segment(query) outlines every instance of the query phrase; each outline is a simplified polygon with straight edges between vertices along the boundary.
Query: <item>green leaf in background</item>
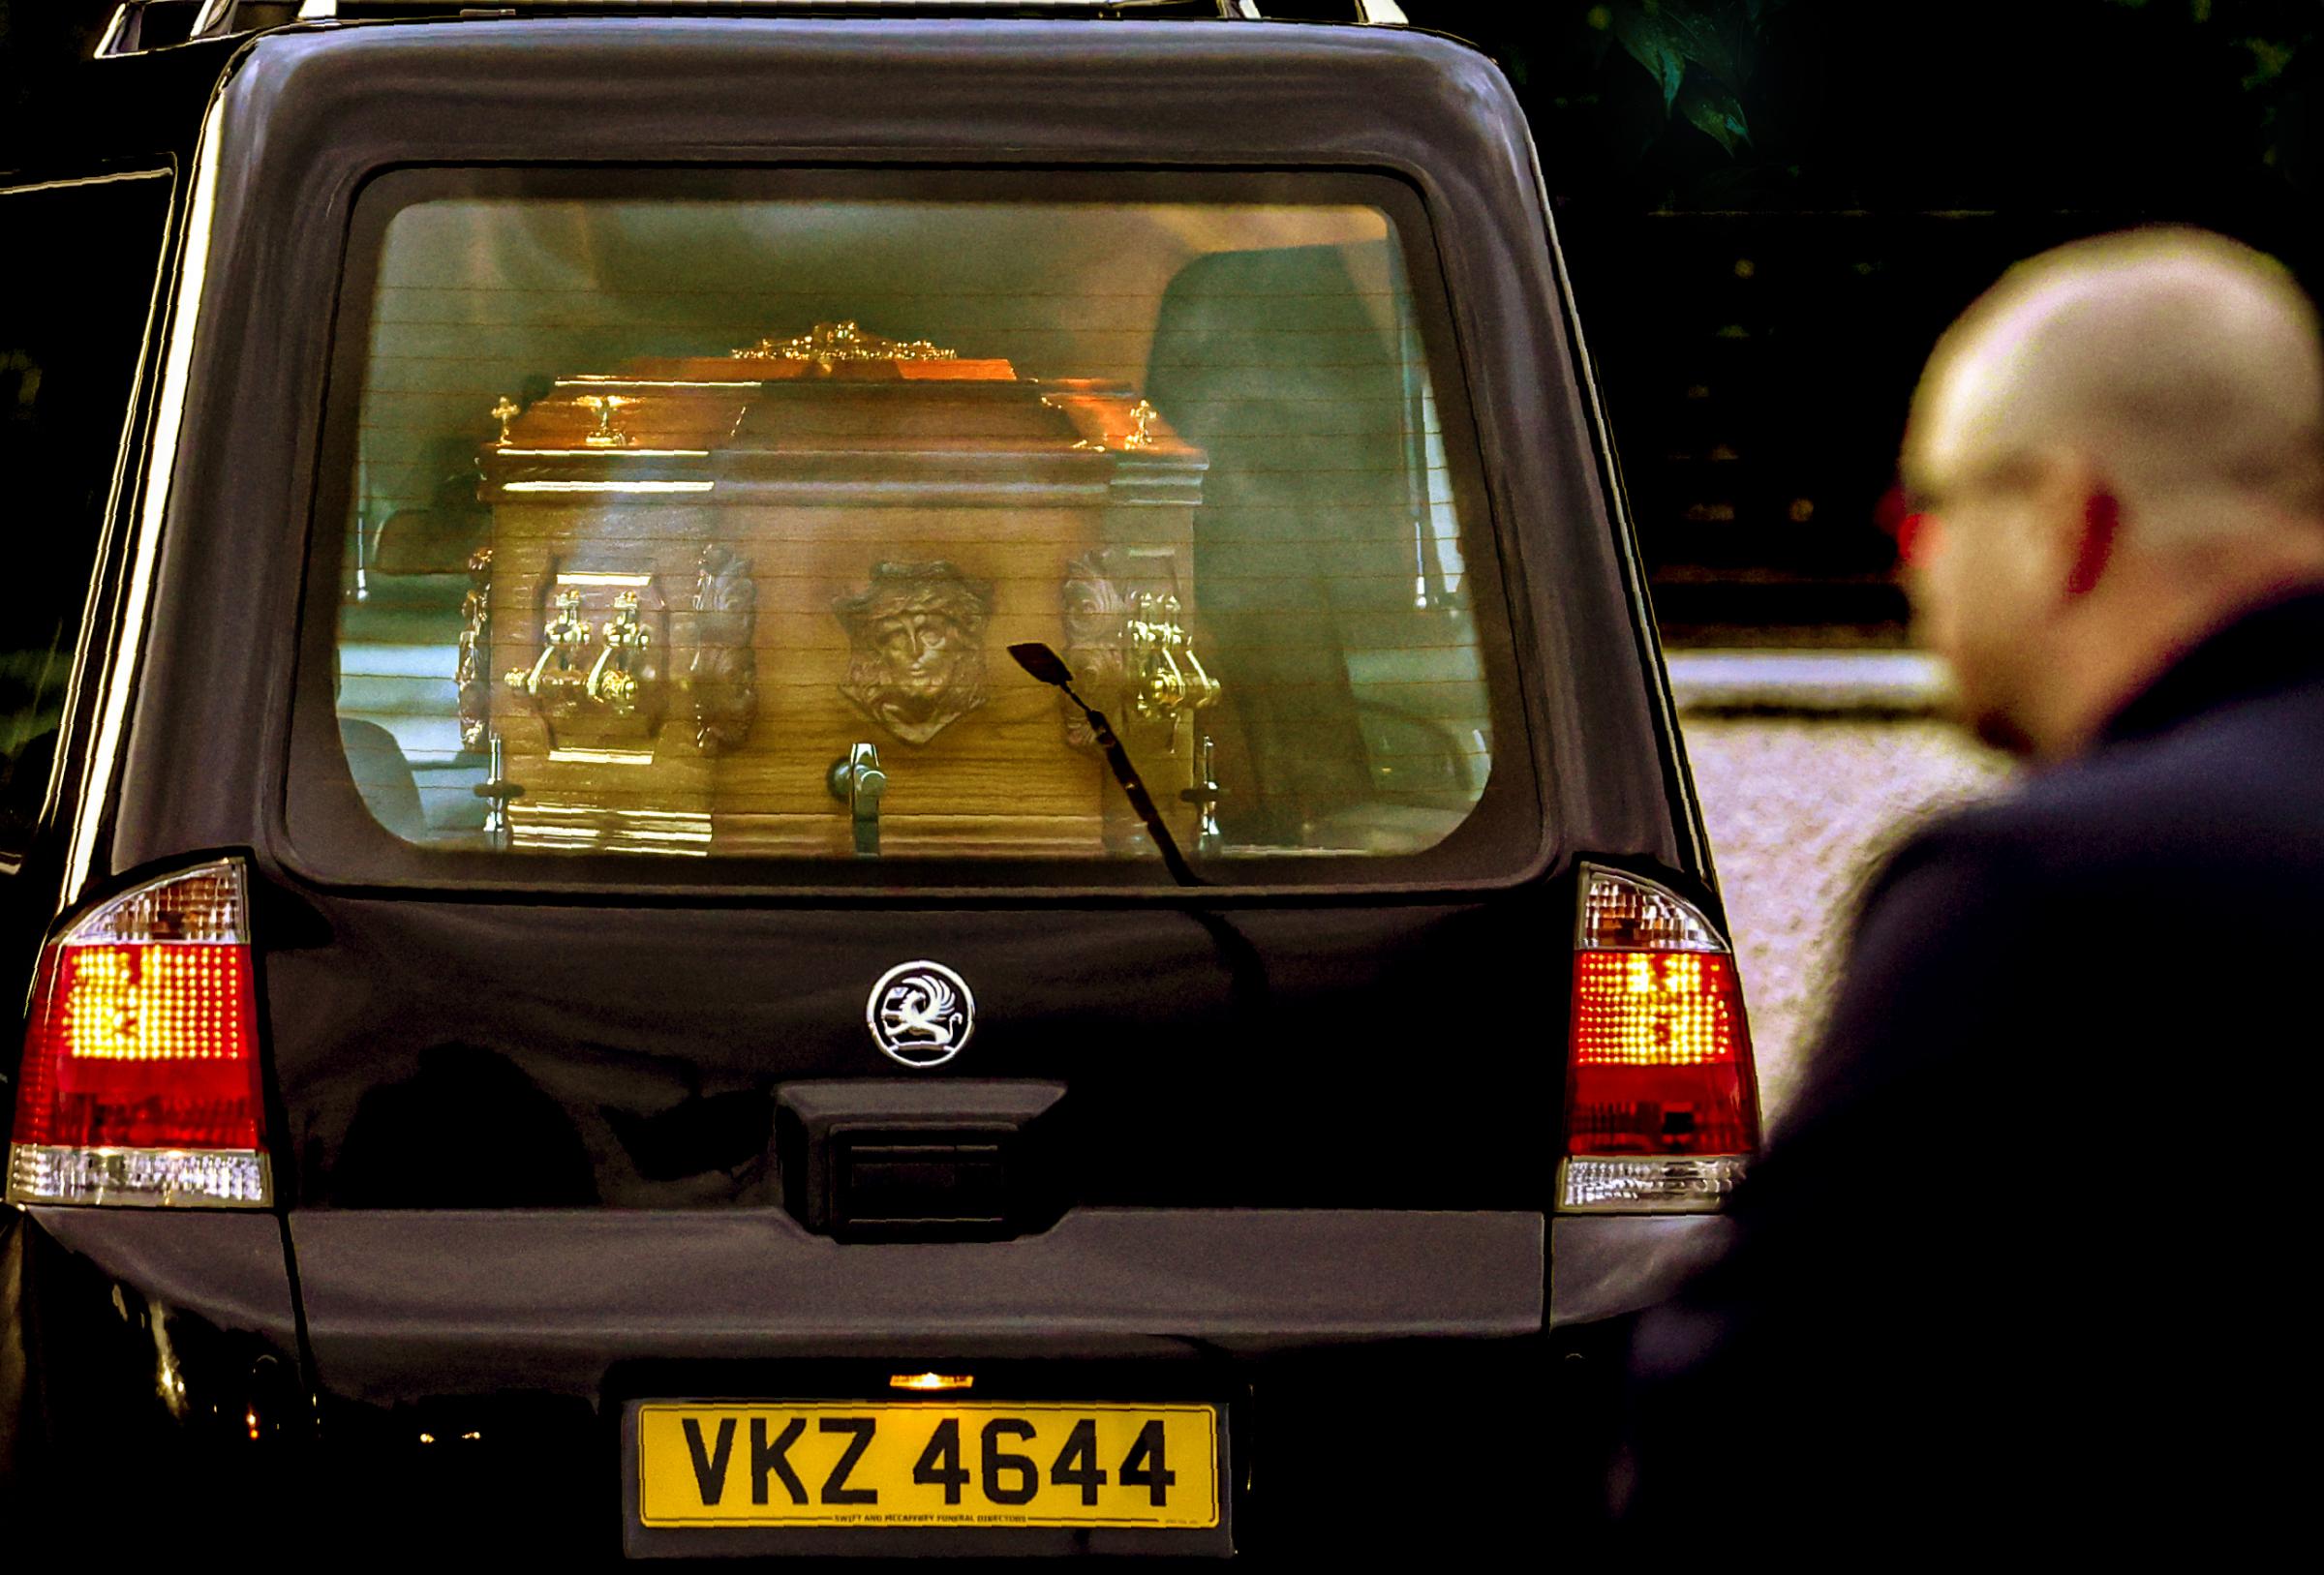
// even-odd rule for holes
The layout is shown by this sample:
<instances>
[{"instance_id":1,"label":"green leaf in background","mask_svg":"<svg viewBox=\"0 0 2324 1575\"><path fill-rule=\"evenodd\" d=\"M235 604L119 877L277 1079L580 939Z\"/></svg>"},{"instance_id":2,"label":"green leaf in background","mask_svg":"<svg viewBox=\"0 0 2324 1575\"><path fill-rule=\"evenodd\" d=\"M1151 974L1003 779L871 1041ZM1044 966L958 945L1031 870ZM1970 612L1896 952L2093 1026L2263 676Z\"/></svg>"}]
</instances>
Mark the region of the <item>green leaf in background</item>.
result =
<instances>
[{"instance_id":1,"label":"green leaf in background","mask_svg":"<svg viewBox=\"0 0 2324 1575\"><path fill-rule=\"evenodd\" d=\"M1716 21L1703 8L1663 0L1653 15L1672 47L1688 62L1701 66L1728 86L1740 86L1738 64Z\"/></svg>"},{"instance_id":2,"label":"green leaf in background","mask_svg":"<svg viewBox=\"0 0 2324 1575\"><path fill-rule=\"evenodd\" d=\"M1686 70L1686 60L1661 23L1661 16L1649 14L1638 6L1626 4L1613 8L1611 25L1616 38L1630 55L1645 68L1662 92L1666 113L1672 109Z\"/></svg>"},{"instance_id":3,"label":"green leaf in background","mask_svg":"<svg viewBox=\"0 0 2324 1575\"><path fill-rule=\"evenodd\" d=\"M1690 67L1697 67L1730 88L1740 86L1747 73L1711 9L1696 0L1630 0L1609 10L1595 7L1587 20L1596 27L1602 11L1622 47L1646 70L1661 90L1666 113L1673 113Z\"/></svg>"},{"instance_id":4,"label":"green leaf in background","mask_svg":"<svg viewBox=\"0 0 2324 1575\"><path fill-rule=\"evenodd\" d=\"M2296 53L2295 45L2255 37L2248 37L2238 41L2250 57L2253 69L2243 77L2243 85L2248 90L2270 83L2281 76Z\"/></svg>"},{"instance_id":5,"label":"green leaf in background","mask_svg":"<svg viewBox=\"0 0 2324 1575\"><path fill-rule=\"evenodd\" d=\"M1676 112L1687 121L1712 137L1730 157L1735 154L1738 144L1751 140L1741 106L1732 93L1725 88L1696 80L1688 82L1676 101Z\"/></svg>"}]
</instances>

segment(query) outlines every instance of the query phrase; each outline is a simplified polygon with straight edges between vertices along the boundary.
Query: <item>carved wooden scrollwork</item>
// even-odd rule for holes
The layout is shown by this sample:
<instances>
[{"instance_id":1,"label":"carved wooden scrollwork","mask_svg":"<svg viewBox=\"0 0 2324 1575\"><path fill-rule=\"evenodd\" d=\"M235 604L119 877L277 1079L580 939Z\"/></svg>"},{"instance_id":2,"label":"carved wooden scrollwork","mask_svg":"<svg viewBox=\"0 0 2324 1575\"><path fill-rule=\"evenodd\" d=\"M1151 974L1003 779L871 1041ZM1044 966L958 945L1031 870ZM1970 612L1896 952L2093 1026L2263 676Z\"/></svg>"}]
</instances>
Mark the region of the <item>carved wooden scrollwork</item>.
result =
<instances>
[{"instance_id":1,"label":"carved wooden scrollwork","mask_svg":"<svg viewBox=\"0 0 2324 1575\"><path fill-rule=\"evenodd\" d=\"M1061 591L1065 648L1061 654L1085 695L1112 697L1125 686L1124 625L1130 603L1115 576L1112 554L1102 547L1072 560ZM1068 744L1090 749L1097 742L1081 709L1059 697L1060 713Z\"/></svg>"},{"instance_id":2,"label":"carved wooden scrollwork","mask_svg":"<svg viewBox=\"0 0 2324 1575\"><path fill-rule=\"evenodd\" d=\"M466 565L471 583L462 603L462 628L458 639L456 676L460 735L463 748L482 749L489 730L490 658L490 621L489 599L493 553L489 546L473 553Z\"/></svg>"},{"instance_id":3,"label":"carved wooden scrollwork","mask_svg":"<svg viewBox=\"0 0 2324 1575\"><path fill-rule=\"evenodd\" d=\"M1061 591L1066 661L1084 697L1131 720L1179 730L1199 711L1214 703L1221 690L1196 652L1187 616L1176 587L1176 574L1166 563L1125 568L1116 548L1099 548L1070 560ZM1086 747L1095 743L1086 722L1071 703L1060 703L1067 743Z\"/></svg>"},{"instance_id":4,"label":"carved wooden scrollwork","mask_svg":"<svg viewBox=\"0 0 2324 1575\"><path fill-rule=\"evenodd\" d=\"M727 547L712 541L699 554L696 589L692 600L696 648L690 670L697 748L704 754L719 755L741 745L754 722L756 707L754 629L756 591L746 560Z\"/></svg>"}]
</instances>

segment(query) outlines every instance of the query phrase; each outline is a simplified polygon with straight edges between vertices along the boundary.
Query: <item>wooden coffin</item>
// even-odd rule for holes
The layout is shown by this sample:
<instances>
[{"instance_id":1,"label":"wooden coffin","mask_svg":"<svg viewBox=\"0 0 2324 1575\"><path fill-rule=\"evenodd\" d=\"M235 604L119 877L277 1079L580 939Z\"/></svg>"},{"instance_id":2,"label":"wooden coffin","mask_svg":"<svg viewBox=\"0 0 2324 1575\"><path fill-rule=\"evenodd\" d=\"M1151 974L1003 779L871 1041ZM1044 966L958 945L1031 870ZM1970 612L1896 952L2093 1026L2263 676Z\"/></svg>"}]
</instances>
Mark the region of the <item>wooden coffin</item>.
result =
<instances>
[{"instance_id":1,"label":"wooden coffin","mask_svg":"<svg viewBox=\"0 0 2324 1575\"><path fill-rule=\"evenodd\" d=\"M1191 846L1202 819L1200 711L1218 691L1203 666L1191 528L1207 460L1127 385L1020 378L1007 361L961 359L929 344L880 341L847 324L825 324L794 341L768 341L722 358L634 360L610 373L568 376L526 409L501 404L502 437L480 453L481 496L493 512L490 547L476 558L460 678L463 734L473 748L497 739L505 821L493 834L514 847L778 856L1095 856L1148 847L1077 713L1010 660L1008 644L1039 640L1065 655L1088 700L1109 712L1177 835Z\"/></svg>"}]
</instances>

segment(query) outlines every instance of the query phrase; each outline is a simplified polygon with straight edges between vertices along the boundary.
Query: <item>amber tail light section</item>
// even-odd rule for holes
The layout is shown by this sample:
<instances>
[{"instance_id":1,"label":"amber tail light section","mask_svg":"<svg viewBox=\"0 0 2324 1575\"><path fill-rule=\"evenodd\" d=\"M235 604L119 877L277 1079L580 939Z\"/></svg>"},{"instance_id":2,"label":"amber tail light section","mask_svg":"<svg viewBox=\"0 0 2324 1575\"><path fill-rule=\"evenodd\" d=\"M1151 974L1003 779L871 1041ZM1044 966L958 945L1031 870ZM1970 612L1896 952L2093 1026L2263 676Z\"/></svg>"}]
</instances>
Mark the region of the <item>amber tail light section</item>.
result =
<instances>
[{"instance_id":1,"label":"amber tail light section","mask_svg":"<svg viewBox=\"0 0 2324 1575\"><path fill-rule=\"evenodd\" d=\"M1675 894L1639 876L1585 865L1573 994L1567 1097L1566 1153L1559 1178L1559 1207L1568 1212L1690 1212L1719 1208L1758 1145L1758 1108L1747 1018L1730 948L1701 913Z\"/></svg>"},{"instance_id":2,"label":"amber tail light section","mask_svg":"<svg viewBox=\"0 0 2324 1575\"><path fill-rule=\"evenodd\" d=\"M9 1202L261 1207L270 1201L245 871L237 861L208 863L135 888L76 920L43 949L33 993L14 1118L7 1193Z\"/></svg>"}]
</instances>

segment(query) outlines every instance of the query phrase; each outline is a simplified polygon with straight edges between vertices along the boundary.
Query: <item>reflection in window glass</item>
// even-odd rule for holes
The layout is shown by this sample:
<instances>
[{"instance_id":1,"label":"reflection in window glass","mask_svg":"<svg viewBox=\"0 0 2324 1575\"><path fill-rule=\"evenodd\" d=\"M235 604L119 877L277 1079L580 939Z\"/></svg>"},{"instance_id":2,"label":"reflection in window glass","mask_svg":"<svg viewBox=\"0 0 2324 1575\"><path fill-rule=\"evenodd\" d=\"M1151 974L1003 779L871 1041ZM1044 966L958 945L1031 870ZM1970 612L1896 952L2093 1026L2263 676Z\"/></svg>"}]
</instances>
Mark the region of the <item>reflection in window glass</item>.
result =
<instances>
[{"instance_id":1,"label":"reflection in window glass","mask_svg":"<svg viewBox=\"0 0 2324 1575\"><path fill-rule=\"evenodd\" d=\"M1479 520L1464 517L1443 423L1394 224L1374 205L651 199L466 196L410 200L384 224L371 303L338 630L338 715L349 767L373 817L407 842L454 848L848 859L1151 857L1152 851L1083 717L1006 655L1014 642L1049 644L1114 725L1178 841L1201 858L1424 853L1464 824L1486 790L1495 730L1484 651L1507 646L1497 596L1476 594Z\"/></svg>"}]
</instances>

